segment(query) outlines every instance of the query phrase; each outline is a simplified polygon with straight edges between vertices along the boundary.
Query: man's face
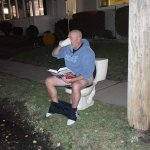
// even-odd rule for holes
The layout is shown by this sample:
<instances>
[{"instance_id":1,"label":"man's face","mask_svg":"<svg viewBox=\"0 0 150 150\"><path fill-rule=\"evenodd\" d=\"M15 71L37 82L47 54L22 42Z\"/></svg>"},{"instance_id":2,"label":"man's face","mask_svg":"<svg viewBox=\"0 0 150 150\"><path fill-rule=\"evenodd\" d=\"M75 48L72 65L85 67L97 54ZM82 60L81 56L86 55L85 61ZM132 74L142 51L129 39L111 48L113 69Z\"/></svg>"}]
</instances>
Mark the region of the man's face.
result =
<instances>
[{"instance_id":1,"label":"man's face","mask_svg":"<svg viewBox=\"0 0 150 150\"><path fill-rule=\"evenodd\" d=\"M76 49L77 48L81 45L81 39L79 35L75 32L71 32L68 36L70 38L71 42L72 48Z\"/></svg>"}]
</instances>

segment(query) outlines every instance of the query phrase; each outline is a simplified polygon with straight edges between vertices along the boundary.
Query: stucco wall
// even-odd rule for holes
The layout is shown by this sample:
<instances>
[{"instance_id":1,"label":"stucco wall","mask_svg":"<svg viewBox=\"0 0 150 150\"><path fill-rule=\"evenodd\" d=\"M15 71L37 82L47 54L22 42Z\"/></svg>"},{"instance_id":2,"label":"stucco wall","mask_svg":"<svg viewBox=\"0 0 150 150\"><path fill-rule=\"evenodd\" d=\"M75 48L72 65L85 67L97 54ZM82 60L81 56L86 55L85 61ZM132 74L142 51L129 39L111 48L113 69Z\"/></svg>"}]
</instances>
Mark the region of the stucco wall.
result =
<instances>
[{"instance_id":1,"label":"stucco wall","mask_svg":"<svg viewBox=\"0 0 150 150\"><path fill-rule=\"evenodd\" d=\"M34 25L37 26L38 30L39 28L39 33L42 34L44 34L42 33L48 30L53 31L54 31L54 26L53 22L54 24L54 19L53 17L45 16L38 16L34 17L31 17L19 19L14 19L9 21L13 24L14 27L23 27L24 33L25 35L25 31L30 25Z\"/></svg>"},{"instance_id":2,"label":"stucco wall","mask_svg":"<svg viewBox=\"0 0 150 150\"><path fill-rule=\"evenodd\" d=\"M118 39L124 38L122 37L118 34L117 33L115 27L115 14L117 9L128 5L126 4L123 5L114 6L108 7L98 7L97 5L97 10L100 10L105 12L105 29L108 30L112 31L113 35L114 36Z\"/></svg>"},{"instance_id":3,"label":"stucco wall","mask_svg":"<svg viewBox=\"0 0 150 150\"><path fill-rule=\"evenodd\" d=\"M45 32L43 31L52 30L50 31L54 32L54 25L58 20L63 19L68 17L66 13L66 4L65 0L48 0L46 1L47 7L47 15L45 16L40 16L24 18L15 20L10 20L12 21L14 26L19 26L25 28L32 24L36 25L39 29L40 33ZM115 8L114 6L110 7L103 7L99 8L97 5L97 0L77 0L77 7L76 5L77 10L76 11L78 12L96 10L100 10L105 11L105 29L110 30L112 31L114 36L117 36L117 38L121 38L120 37L115 31ZM122 7L126 5L120 5L116 7L116 9Z\"/></svg>"},{"instance_id":4,"label":"stucco wall","mask_svg":"<svg viewBox=\"0 0 150 150\"><path fill-rule=\"evenodd\" d=\"M83 0L83 7L84 11L87 11L96 10L96 0Z\"/></svg>"}]
</instances>

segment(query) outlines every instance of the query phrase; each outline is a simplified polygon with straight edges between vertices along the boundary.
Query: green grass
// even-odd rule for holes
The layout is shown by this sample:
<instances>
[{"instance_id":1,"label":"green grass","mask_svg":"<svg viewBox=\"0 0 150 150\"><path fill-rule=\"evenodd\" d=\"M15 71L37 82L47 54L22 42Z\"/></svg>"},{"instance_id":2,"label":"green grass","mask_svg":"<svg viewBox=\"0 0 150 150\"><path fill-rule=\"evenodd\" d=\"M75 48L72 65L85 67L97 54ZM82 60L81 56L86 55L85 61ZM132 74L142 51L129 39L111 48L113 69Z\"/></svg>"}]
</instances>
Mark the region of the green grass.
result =
<instances>
[{"instance_id":1,"label":"green grass","mask_svg":"<svg viewBox=\"0 0 150 150\"><path fill-rule=\"evenodd\" d=\"M97 57L104 58L108 58L109 62L109 64L107 78L113 80L127 80L127 76L128 62L128 44L126 43L121 43L113 41L93 41L92 43L91 41L91 46L95 52L96 56Z\"/></svg>"},{"instance_id":2,"label":"green grass","mask_svg":"<svg viewBox=\"0 0 150 150\"><path fill-rule=\"evenodd\" d=\"M21 79L6 75L0 74L0 93L1 97L7 97L22 101L27 108L31 117L29 121L31 125L35 126L35 130L39 131L42 129L49 131L51 134L50 138L53 142L53 146L55 147L60 144L65 150L150 150L150 144L142 144L134 134L128 124L127 117L126 108L109 105L104 104L97 100L95 100L95 105L85 110L79 112L81 117L74 125L70 127L66 126L67 119L63 116L59 115L54 115L50 118L46 119L45 117L45 113L48 109L50 101L45 85ZM127 43L120 43L113 40L103 41L105 40L90 41L92 49L95 51L96 57L101 58L109 58L109 65L108 70L107 79L116 80L127 80L128 51L128 47ZM53 47L40 47L42 48L35 49L21 53L12 58L12 60L37 65L49 67L58 68L64 65L63 60L58 60L52 57L51 54ZM69 95L62 91L63 90L58 90L59 98L64 100L69 101Z\"/></svg>"},{"instance_id":3,"label":"green grass","mask_svg":"<svg viewBox=\"0 0 150 150\"><path fill-rule=\"evenodd\" d=\"M97 100L95 100L95 105L87 109L79 112L81 117L81 119L76 122L73 126L66 126L67 119L63 116L59 115L54 115L47 119L45 117L45 112L47 112L49 105L49 97L45 85L41 84L37 84L37 83L7 75L3 74L0 74L0 97L3 98L7 97L13 100L18 100L23 102L27 108L31 117L29 121L31 125L35 126L35 131L41 131L41 129L46 130L51 133L49 138L53 141L53 147L57 147L59 145L64 148L64 150L150 150L150 144L142 144L134 134L128 124L127 117L126 108L114 106L115 105L108 105L104 104ZM70 97L61 90L58 91L59 98L63 99L68 101Z\"/></svg>"},{"instance_id":4,"label":"green grass","mask_svg":"<svg viewBox=\"0 0 150 150\"><path fill-rule=\"evenodd\" d=\"M97 58L108 58L109 60L109 65L108 70L107 79L123 81L123 80L127 80L127 76L128 60L128 44L126 43L120 43L115 40L107 40L109 41L103 40L94 40L90 42L91 44L92 49L94 50ZM40 48L34 49L31 51L27 51L19 54L14 57L13 58L14 61L18 61L31 64L49 67L57 69L60 67L64 66L64 64L63 60L58 60L52 57L51 54L51 53L53 49L52 47L44 47Z\"/></svg>"}]
</instances>

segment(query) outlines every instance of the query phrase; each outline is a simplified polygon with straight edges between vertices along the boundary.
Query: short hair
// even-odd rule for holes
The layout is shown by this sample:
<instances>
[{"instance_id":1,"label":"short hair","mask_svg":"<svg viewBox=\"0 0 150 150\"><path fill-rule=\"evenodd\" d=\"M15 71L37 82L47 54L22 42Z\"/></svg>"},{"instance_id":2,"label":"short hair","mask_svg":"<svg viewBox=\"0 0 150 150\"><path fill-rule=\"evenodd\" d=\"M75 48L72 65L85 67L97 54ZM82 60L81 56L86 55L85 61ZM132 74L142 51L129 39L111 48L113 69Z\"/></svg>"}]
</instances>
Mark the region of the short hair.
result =
<instances>
[{"instance_id":1,"label":"short hair","mask_svg":"<svg viewBox=\"0 0 150 150\"><path fill-rule=\"evenodd\" d=\"M72 33L76 33L78 36L79 37L82 39L82 34L80 30L74 29L75 30L71 30L69 33L69 34Z\"/></svg>"}]
</instances>

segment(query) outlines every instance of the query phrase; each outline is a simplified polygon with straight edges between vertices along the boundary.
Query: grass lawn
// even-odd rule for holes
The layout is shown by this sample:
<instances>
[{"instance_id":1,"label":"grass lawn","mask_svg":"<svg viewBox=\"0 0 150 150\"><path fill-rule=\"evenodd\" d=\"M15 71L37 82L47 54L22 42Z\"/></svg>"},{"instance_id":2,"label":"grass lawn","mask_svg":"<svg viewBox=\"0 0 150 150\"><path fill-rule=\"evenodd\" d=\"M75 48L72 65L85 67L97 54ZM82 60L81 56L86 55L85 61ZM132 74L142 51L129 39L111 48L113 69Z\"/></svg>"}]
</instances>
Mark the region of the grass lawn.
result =
<instances>
[{"instance_id":1,"label":"grass lawn","mask_svg":"<svg viewBox=\"0 0 150 150\"><path fill-rule=\"evenodd\" d=\"M13 100L17 100L23 102L29 112L30 116L31 116L29 122L32 126L34 126L36 131L46 130L50 132L50 140L53 141L53 147L61 147L65 150L150 150L150 144L144 144L139 141L137 136L135 135L133 131L128 125L127 119L126 108L121 107L117 107L113 105L107 105L95 100L95 105L83 111L79 111L81 119L76 122L73 126L66 126L67 119L63 116L59 115L54 115L47 119L45 117L45 113L48 109L49 105L49 97L45 85L21 79L11 76L3 74L0 74L0 92L1 98L9 97ZM68 100L69 99L68 95L63 92L59 89L58 94L60 99Z\"/></svg>"},{"instance_id":2,"label":"grass lawn","mask_svg":"<svg viewBox=\"0 0 150 150\"><path fill-rule=\"evenodd\" d=\"M27 119L31 125L35 127L35 130L41 132L41 130L45 130L51 133L49 138L53 141L53 148L61 147L65 150L150 150L150 144L143 144L133 130L128 124L126 108L122 107L118 107L113 105L108 105L104 104L97 100L95 100L95 105L83 111L79 111L81 119L76 122L73 126L66 126L67 118L61 115L54 115L47 119L45 117L45 113L47 112L50 102L47 90L45 85L22 79L17 78L9 75L0 74L0 98L6 98L6 97L23 102L30 114L31 120ZM92 41L91 46L95 52L97 57L103 58L104 57L109 59L109 65L107 78L114 80L127 80L127 62L128 48L127 44L121 43L117 43L113 41ZM11 59L17 61L43 66L49 67L58 68L64 65L63 60L58 61L51 56L52 47L44 47L40 48L31 50L17 55ZM68 95L64 92L62 90L58 90L59 98L68 101L69 99Z\"/></svg>"},{"instance_id":3,"label":"grass lawn","mask_svg":"<svg viewBox=\"0 0 150 150\"><path fill-rule=\"evenodd\" d=\"M97 40L89 42L91 43L92 50L93 49L94 50L97 58L108 58L109 60L109 65L108 70L107 79L123 81L123 80L127 80L127 76L128 60L128 44L126 43L122 43L116 42L113 40L106 41L104 40ZM21 53L12 58L15 61L19 61L32 64L43 66L50 67L58 69L60 67L64 66L64 64L63 60L58 60L52 57L51 54L51 53L53 49L52 47L41 47L43 48L33 49L33 50Z\"/></svg>"}]
</instances>

